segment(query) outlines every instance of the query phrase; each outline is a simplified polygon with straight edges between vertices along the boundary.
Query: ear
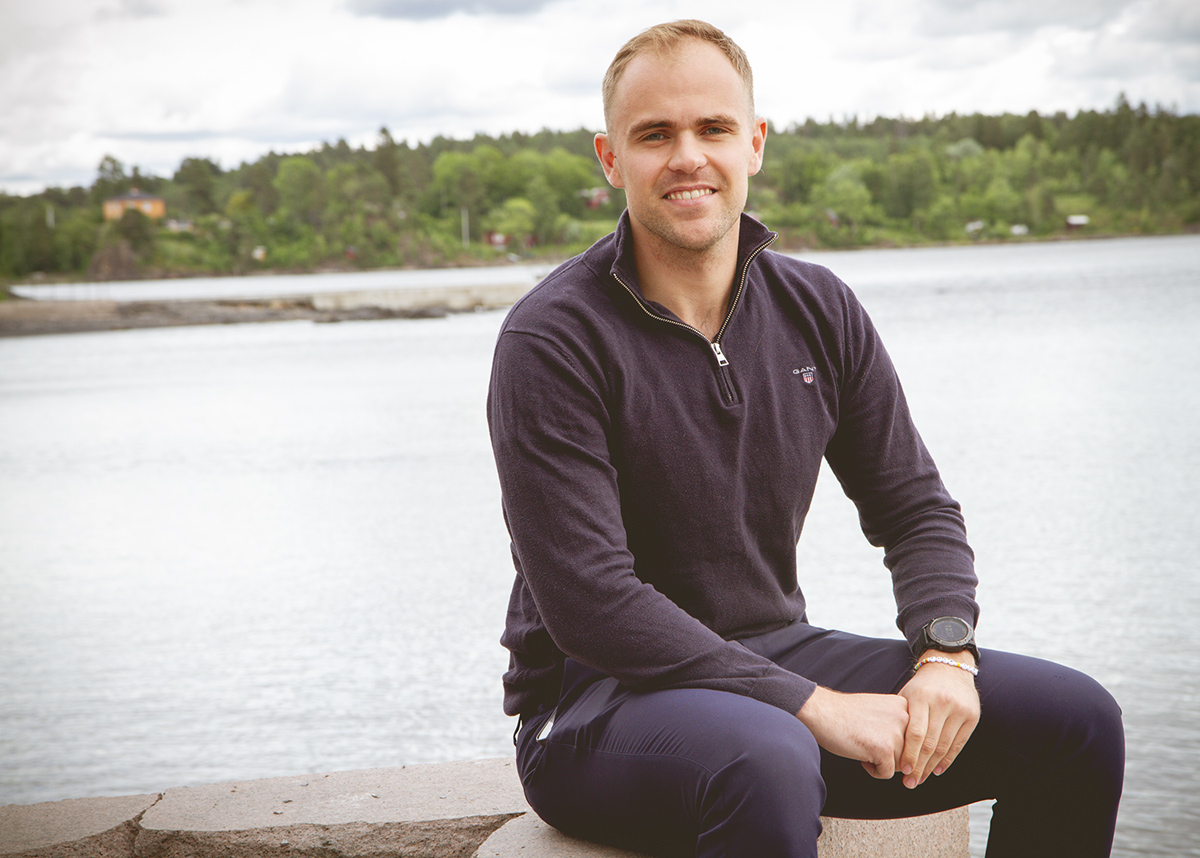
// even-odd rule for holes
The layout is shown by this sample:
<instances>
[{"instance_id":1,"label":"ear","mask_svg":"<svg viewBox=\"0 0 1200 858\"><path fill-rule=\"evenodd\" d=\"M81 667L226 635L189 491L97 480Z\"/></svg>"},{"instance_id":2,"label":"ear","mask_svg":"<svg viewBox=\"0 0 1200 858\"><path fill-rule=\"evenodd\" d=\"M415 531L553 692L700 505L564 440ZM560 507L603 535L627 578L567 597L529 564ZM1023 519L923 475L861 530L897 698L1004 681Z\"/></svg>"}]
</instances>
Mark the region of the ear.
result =
<instances>
[{"instance_id":1,"label":"ear","mask_svg":"<svg viewBox=\"0 0 1200 858\"><path fill-rule=\"evenodd\" d=\"M614 188L623 188L624 184L619 167L616 162L616 155L609 143L608 135L604 133L596 133L594 140L595 151L607 179Z\"/></svg>"},{"instance_id":2,"label":"ear","mask_svg":"<svg viewBox=\"0 0 1200 858\"><path fill-rule=\"evenodd\" d=\"M757 118L754 124L751 143L753 155L750 161L748 175L752 176L757 174L762 167L767 131L767 123L765 119Z\"/></svg>"}]
</instances>

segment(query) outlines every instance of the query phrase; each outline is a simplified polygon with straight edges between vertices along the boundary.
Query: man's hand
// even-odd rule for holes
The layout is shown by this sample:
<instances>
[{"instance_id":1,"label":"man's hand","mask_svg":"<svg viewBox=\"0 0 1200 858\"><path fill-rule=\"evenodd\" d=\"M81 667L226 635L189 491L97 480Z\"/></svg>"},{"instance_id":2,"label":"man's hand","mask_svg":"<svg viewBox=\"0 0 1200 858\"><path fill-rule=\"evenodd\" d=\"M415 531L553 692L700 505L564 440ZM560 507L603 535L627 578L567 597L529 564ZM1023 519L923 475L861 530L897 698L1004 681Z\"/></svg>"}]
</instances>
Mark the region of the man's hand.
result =
<instances>
[{"instance_id":1,"label":"man's hand","mask_svg":"<svg viewBox=\"0 0 1200 858\"><path fill-rule=\"evenodd\" d=\"M909 726L908 703L899 695L867 694L844 694L819 686L796 715L808 727L821 747L837 755L860 761L869 774L880 779L890 779L898 769L905 748L906 730Z\"/></svg>"},{"instance_id":2,"label":"man's hand","mask_svg":"<svg viewBox=\"0 0 1200 858\"><path fill-rule=\"evenodd\" d=\"M977 724L980 716L980 703L973 676L960 668L935 662L924 664L901 690L899 695L908 701L908 720L903 748L898 767L904 775L903 784L911 789L923 783L930 774L939 775L949 768L966 744ZM965 652L949 655L935 651L923 654L949 657L963 663L974 665L972 654Z\"/></svg>"}]
</instances>

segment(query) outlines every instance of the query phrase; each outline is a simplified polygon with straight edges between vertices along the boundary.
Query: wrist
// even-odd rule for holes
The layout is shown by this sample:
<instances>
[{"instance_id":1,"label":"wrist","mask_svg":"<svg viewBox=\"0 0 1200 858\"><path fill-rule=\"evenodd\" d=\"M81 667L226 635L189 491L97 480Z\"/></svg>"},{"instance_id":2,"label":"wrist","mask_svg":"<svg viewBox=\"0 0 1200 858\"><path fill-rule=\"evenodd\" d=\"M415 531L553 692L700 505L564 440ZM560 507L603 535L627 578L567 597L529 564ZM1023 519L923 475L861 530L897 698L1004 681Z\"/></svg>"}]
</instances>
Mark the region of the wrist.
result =
<instances>
[{"instance_id":1,"label":"wrist","mask_svg":"<svg viewBox=\"0 0 1200 858\"><path fill-rule=\"evenodd\" d=\"M931 650L936 650L946 654L968 652L973 656L973 665L979 663L979 652L975 642L975 635L972 623L959 617L945 616L931 621L921 629L917 638L911 645L914 655L925 655Z\"/></svg>"},{"instance_id":2,"label":"wrist","mask_svg":"<svg viewBox=\"0 0 1200 858\"><path fill-rule=\"evenodd\" d=\"M961 653L949 653L938 650L929 650L918 659L914 667L914 672L918 671L927 666L931 668L941 668L949 670L966 672L974 677L979 676L979 671L970 653L965 651Z\"/></svg>"},{"instance_id":3,"label":"wrist","mask_svg":"<svg viewBox=\"0 0 1200 858\"><path fill-rule=\"evenodd\" d=\"M948 651L932 648L920 653L916 658L918 662L929 658L940 657L974 667L978 667L978 661L971 650Z\"/></svg>"},{"instance_id":4,"label":"wrist","mask_svg":"<svg viewBox=\"0 0 1200 858\"><path fill-rule=\"evenodd\" d=\"M828 707L830 696L839 693L818 685L798 711L795 716L803 723L811 729L814 723L820 720Z\"/></svg>"}]
</instances>

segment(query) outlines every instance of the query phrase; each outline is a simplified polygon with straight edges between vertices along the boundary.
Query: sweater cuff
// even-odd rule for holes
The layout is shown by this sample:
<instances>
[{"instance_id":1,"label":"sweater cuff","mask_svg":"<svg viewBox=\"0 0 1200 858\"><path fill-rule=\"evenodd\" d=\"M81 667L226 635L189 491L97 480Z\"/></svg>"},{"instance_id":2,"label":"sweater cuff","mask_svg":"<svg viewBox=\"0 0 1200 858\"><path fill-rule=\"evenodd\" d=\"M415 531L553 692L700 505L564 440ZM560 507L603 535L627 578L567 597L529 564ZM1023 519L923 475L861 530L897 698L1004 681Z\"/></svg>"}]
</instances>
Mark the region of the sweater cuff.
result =
<instances>
[{"instance_id":1,"label":"sweater cuff","mask_svg":"<svg viewBox=\"0 0 1200 858\"><path fill-rule=\"evenodd\" d=\"M795 716L816 689L817 684L811 680L788 671L782 668L776 668L756 682L749 696L784 710Z\"/></svg>"}]
</instances>

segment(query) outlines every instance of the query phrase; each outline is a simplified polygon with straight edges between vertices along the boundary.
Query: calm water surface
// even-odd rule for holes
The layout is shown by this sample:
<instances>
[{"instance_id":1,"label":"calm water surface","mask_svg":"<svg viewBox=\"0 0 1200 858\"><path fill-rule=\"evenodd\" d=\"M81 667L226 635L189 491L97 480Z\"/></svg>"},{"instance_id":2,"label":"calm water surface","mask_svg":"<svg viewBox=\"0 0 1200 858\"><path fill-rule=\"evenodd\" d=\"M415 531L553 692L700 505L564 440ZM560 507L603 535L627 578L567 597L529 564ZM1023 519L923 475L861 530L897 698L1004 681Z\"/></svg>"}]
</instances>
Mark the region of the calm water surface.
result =
<instances>
[{"instance_id":1,"label":"calm water surface","mask_svg":"<svg viewBox=\"0 0 1200 858\"><path fill-rule=\"evenodd\" d=\"M299 323L117 332L0 340L0 803L138 793L207 782L510 754L512 723L500 713L498 677L506 662L499 639L511 574L483 413L491 347L502 313L429 320L320 325ZM966 513L981 576L982 642L1052 658L1090 672L1111 689L1125 709L1129 758L1116 855L1200 856L1200 623L1200 494L1200 236L1031 245L811 254L854 286L890 345L924 435ZM871 634L895 635L887 574L857 530L853 508L825 478L801 545L801 574L814 622ZM973 810L973 851L980 855L987 808Z\"/></svg>"}]
</instances>

